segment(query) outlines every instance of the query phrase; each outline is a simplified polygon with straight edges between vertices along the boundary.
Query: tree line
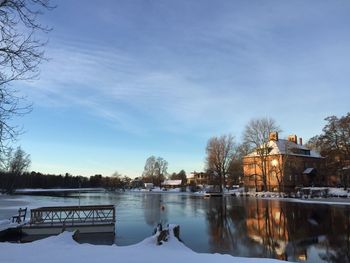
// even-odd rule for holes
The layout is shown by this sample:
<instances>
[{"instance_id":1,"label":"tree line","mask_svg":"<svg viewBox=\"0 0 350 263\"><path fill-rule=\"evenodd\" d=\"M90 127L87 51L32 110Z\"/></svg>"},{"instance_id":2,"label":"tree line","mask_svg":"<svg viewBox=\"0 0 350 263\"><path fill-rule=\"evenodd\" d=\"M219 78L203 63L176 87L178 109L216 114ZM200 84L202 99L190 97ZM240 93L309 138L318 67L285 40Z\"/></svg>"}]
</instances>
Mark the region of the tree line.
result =
<instances>
[{"instance_id":1,"label":"tree line","mask_svg":"<svg viewBox=\"0 0 350 263\"><path fill-rule=\"evenodd\" d=\"M74 176L68 173L64 174L65 175L45 174L33 171L31 172L15 173L17 172L8 172L0 171L0 190L6 193L13 193L16 189L31 188L44 188L42 189L61 188L65 189L74 188L104 188L108 190L122 189L129 188L131 184L132 179L126 176L122 176L117 172L110 176L102 176L101 174L97 174L89 177L81 176Z\"/></svg>"}]
</instances>

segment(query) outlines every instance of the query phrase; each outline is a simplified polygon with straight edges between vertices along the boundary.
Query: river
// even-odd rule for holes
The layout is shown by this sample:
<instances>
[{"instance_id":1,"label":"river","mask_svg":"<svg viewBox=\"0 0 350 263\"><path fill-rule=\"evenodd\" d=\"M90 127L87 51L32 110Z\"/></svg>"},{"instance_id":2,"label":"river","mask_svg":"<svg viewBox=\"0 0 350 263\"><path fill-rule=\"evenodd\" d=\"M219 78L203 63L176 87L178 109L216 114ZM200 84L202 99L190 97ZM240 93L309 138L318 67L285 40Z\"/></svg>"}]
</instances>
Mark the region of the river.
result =
<instances>
[{"instance_id":1,"label":"river","mask_svg":"<svg viewBox=\"0 0 350 263\"><path fill-rule=\"evenodd\" d=\"M284 200L259 199L246 197L205 198L201 196L177 193L160 193L126 192L124 193L87 193L81 194L79 199L77 193L70 193L63 197L57 196L40 196L30 195L0 196L0 220L8 218L15 214L19 207L37 208L43 206L70 205L78 205L80 199L81 205L112 204L116 206L116 233L114 242L120 246L134 244L151 235L156 225L160 222L164 225L168 223L180 224L181 229L180 236L185 244L193 250L199 252L222 253L238 256L276 258L290 261L313 262L350 262L350 205L335 205L312 203L301 203Z\"/></svg>"}]
</instances>

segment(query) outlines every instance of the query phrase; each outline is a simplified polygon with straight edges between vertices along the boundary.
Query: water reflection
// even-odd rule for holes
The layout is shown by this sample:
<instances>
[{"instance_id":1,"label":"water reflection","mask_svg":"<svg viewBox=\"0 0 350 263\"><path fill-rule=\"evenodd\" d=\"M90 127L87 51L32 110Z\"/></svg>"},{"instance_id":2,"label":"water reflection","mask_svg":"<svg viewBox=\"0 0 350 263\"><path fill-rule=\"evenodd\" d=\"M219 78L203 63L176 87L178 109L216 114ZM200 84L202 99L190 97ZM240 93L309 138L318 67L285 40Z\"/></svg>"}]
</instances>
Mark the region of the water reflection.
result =
<instances>
[{"instance_id":1,"label":"water reflection","mask_svg":"<svg viewBox=\"0 0 350 263\"><path fill-rule=\"evenodd\" d=\"M114 204L117 209L116 241L117 245L128 245L136 243L149 236L156 225L160 222L164 224L171 223L178 223L181 227L181 237L187 246L198 252L224 253L239 256L276 258L291 261L299 261L312 263L321 262L350 262L350 206L294 203L284 201L234 197L220 198L205 198L197 196L175 194L135 193L116 194L98 193L88 194L81 194L81 204ZM75 205L77 202L76 198L68 198L24 196L13 198L17 202L25 202L31 207L58 205ZM0 196L0 220L6 218L13 214L17 208L9 198Z\"/></svg>"},{"instance_id":2,"label":"water reflection","mask_svg":"<svg viewBox=\"0 0 350 263\"><path fill-rule=\"evenodd\" d=\"M145 220L146 223L151 226L154 226L159 222L160 218L160 195L154 196L147 195L143 195L142 201Z\"/></svg>"},{"instance_id":3,"label":"water reflection","mask_svg":"<svg viewBox=\"0 0 350 263\"><path fill-rule=\"evenodd\" d=\"M350 262L350 207L342 207L322 205L301 204L269 200L253 199L247 199L240 205L237 200L217 198L208 201L207 217L210 248L211 252L229 253L236 256L267 257L291 261L322 262Z\"/></svg>"}]
</instances>

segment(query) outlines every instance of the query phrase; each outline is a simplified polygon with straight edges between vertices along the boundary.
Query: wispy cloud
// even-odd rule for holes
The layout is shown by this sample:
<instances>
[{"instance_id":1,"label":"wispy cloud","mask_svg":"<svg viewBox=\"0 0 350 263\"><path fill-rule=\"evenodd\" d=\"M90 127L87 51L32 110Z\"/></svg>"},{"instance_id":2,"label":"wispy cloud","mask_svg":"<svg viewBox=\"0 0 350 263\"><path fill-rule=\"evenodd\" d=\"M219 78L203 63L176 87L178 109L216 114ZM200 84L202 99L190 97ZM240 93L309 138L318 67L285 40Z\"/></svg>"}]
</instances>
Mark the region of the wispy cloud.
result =
<instances>
[{"instance_id":1,"label":"wispy cloud","mask_svg":"<svg viewBox=\"0 0 350 263\"><path fill-rule=\"evenodd\" d=\"M114 26L119 34L120 24L140 35L136 45L133 37L128 41L120 39L125 47L116 47L107 43L89 38L80 38L65 37L59 41L53 41L47 52L51 61L43 67L41 80L35 83L34 91L42 97L45 93L48 98L48 106L66 106L77 105L84 108L92 114L105 118L114 126L127 131L150 132L154 130L162 130L176 132L186 129L192 130L197 128L211 132L222 129L217 127L243 126L246 121L257 115L275 115L282 120L284 108L295 108L295 114L304 112L297 108L323 102L334 95L329 88L336 86L341 91L347 78L347 60L349 37L343 36L343 44L326 38L323 33L340 35L323 21L327 11L326 7L315 9L312 5L299 2L295 4L278 4L267 1L263 4L255 6L240 3L239 8L227 2L220 2L217 7L220 12L209 12L210 20L204 20L205 11L192 18L186 12L180 16L186 21L191 23L186 28L184 22L175 20L179 15L167 7L146 6L146 12L157 12L151 8L165 8L157 11L165 15L153 17L146 21L131 15L131 21L124 21L122 11L114 22L112 13L101 20ZM189 11L191 6L205 10L194 2L189 2ZM101 7L96 16L106 11ZM131 5L126 8L134 11L135 6ZM314 25L318 24L323 27L321 31ZM133 34L128 32L126 38ZM179 8L176 4L173 9Z\"/></svg>"},{"instance_id":2,"label":"wispy cloud","mask_svg":"<svg viewBox=\"0 0 350 263\"><path fill-rule=\"evenodd\" d=\"M92 47L81 45L76 47L65 43L57 47L52 48L47 52L51 59L50 63L46 64L42 71L40 80L32 84L33 95L40 96L40 101L45 94L49 98L47 107L55 106L68 107L76 105L85 108L92 113L116 123L118 127L128 130L135 130L136 126L140 127L137 123L143 118L149 119L159 130L164 123L164 128L175 129L176 125L172 126L167 124L167 120L189 127L204 123L209 123L212 117L220 119L222 108L229 106L233 101L227 95L218 93L206 85L202 85L193 80L193 72L186 72L182 69L177 72L173 70L166 71L147 67L147 64L142 64L134 57L116 49L100 49L97 45ZM143 133L151 128L144 127L140 129Z\"/></svg>"}]
</instances>

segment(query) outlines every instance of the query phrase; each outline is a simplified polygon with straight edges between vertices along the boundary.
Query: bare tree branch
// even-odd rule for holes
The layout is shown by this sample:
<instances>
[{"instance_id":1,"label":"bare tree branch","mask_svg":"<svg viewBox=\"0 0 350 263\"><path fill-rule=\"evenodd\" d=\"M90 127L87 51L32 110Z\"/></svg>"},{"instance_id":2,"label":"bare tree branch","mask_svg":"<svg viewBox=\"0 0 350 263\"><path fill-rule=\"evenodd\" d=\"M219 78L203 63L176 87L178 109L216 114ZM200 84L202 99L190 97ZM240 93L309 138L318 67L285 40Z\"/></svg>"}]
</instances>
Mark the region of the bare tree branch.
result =
<instances>
[{"instance_id":1,"label":"bare tree branch","mask_svg":"<svg viewBox=\"0 0 350 263\"><path fill-rule=\"evenodd\" d=\"M270 118L262 118L260 119L253 119L249 122L245 128L244 135L244 143L250 146L251 150L255 149L258 155L259 162L256 163L262 171L261 177L264 185L265 191L267 187L267 159L269 152L267 145L269 140L269 136L271 132L280 132L281 130L274 120Z\"/></svg>"},{"instance_id":2,"label":"bare tree branch","mask_svg":"<svg viewBox=\"0 0 350 263\"><path fill-rule=\"evenodd\" d=\"M234 142L234 137L231 135L223 135L219 137L214 137L210 138L207 144L206 150L207 154L207 169L213 172L219 177L219 182L220 192L224 191L223 190L223 186L226 186L226 177L228 173L232 161L236 153L235 149L236 149Z\"/></svg>"},{"instance_id":3,"label":"bare tree branch","mask_svg":"<svg viewBox=\"0 0 350 263\"><path fill-rule=\"evenodd\" d=\"M40 24L38 17L46 10L51 10L55 6L51 6L49 0L1 0L0 3L0 157L3 158L3 155L8 148L10 143L21 133L20 127L12 125L11 121L14 117L24 115L31 111L31 105L27 103L24 97L18 95L18 91L10 86L13 81L34 79L39 76L39 65L45 59L43 48L47 42L36 38L37 33L48 33L51 29Z\"/></svg>"}]
</instances>

